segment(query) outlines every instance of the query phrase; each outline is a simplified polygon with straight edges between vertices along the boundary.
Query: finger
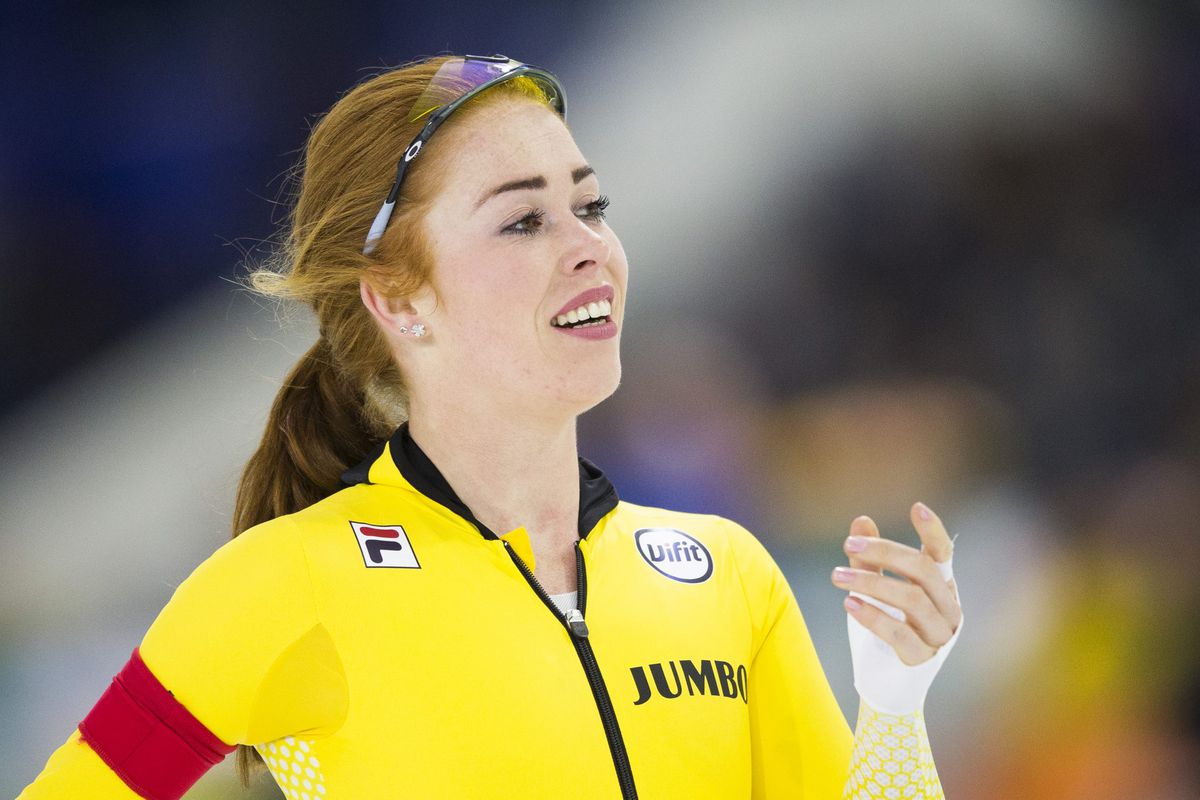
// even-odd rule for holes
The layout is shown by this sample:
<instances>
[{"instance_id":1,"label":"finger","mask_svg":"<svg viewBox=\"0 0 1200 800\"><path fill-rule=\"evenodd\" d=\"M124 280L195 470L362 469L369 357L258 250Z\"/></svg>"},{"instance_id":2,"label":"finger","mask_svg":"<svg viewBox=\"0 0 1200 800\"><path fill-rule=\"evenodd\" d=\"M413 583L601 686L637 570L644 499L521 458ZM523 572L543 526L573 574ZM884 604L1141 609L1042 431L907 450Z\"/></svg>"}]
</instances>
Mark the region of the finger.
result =
<instances>
[{"instance_id":1,"label":"finger","mask_svg":"<svg viewBox=\"0 0 1200 800\"><path fill-rule=\"evenodd\" d=\"M835 585L878 599L904 612L906 621L917 633L925 643L938 649L952 637L950 622L935 606L923 589L916 584L866 571L852 570L840 567L834 570L833 579Z\"/></svg>"},{"instance_id":2,"label":"finger","mask_svg":"<svg viewBox=\"0 0 1200 800\"><path fill-rule=\"evenodd\" d=\"M935 562L944 563L950 559L953 551L953 543L939 517L923 503L917 501L910 510L911 520L922 542L922 551L928 554Z\"/></svg>"},{"instance_id":3,"label":"finger","mask_svg":"<svg viewBox=\"0 0 1200 800\"><path fill-rule=\"evenodd\" d=\"M939 612L956 628L962 614L951 587L942 577L930 556L907 545L884 538L861 538L849 537L845 545L847 553L857 556L864 570L879 573L884 569L907 578L922 588ZM854 551L855 546L863 546L862 550Z\"/></svg>"},{"instance_id":4,"label":"finger","mask_svg":"<svg viewBox=\"0 0 1200 800\"><path fill-rule=\"evenodd\" d=\"M927 661L936 654L936 650L922 640L912 627L891 617L873 606L853 597L847 597L844 603L849 613L859 622L893 647L901 661L911 667Z\"/></svg>"},{"instance_id":5,"label":"finger","mask_svg":"<svg viewBox=\"0 0 1200 800\"><path fill-rule=\"evenodd\" d=\"M867 537L876 539L880 538L880 532L875 522L868 516L863 515L855 518L852 522L850 528L850 536ZM861 562L854 553L848 553L850 566L859 569L868 569L867 565Z\"/></svg>"}]
</instances>

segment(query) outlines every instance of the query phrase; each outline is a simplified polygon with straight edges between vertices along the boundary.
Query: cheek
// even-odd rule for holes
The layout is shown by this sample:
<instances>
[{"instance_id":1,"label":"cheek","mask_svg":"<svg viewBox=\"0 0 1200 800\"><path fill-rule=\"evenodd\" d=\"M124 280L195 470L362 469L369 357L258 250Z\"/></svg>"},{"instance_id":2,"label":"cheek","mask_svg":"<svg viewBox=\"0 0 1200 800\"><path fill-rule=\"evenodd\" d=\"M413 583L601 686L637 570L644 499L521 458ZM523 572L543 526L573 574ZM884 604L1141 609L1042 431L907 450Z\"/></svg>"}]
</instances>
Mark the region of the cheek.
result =
<instances>
[{"instance_id":1,"label":"cheek","mask_svg":"<svg viewBox=\"0 0 1200 800\"><path fill-rule=\"evenodd\" d=\"M492 358L497 349L512 348L522 336L527 338L541 309L545 290L544 282L535 285L530 279L532 271L524 261L497 255L492 251L467 263L459 262L460 269L447 272L444 313L464 346L476 348L475 358Z\"/></svg>"},{"instance_id":2,"label":"cheek","mask_svg":"<svg viewBox=\"0 0 1200 800\"><path fill-rule=\"evenodd\" d=\"M620 303L620 313L623 317L627 308L628 296L629 266L623 249L619 241L613 235L611 249L611 256L608 269L610 276L616 287L618 299Z\"/></svg>"},{"instance_id":3,"label":"cheek","mask_svg":"<svg viewBox=\"0 0 1200 800\"><path fill-rule=\"evenodd\" d=\"M609 229L607 238L609 243L611 256L610 263L610 268L617 277L624 283L628 275L628 264L625 252L621 243L615 232Z\"/></svg>"}]
</instances>

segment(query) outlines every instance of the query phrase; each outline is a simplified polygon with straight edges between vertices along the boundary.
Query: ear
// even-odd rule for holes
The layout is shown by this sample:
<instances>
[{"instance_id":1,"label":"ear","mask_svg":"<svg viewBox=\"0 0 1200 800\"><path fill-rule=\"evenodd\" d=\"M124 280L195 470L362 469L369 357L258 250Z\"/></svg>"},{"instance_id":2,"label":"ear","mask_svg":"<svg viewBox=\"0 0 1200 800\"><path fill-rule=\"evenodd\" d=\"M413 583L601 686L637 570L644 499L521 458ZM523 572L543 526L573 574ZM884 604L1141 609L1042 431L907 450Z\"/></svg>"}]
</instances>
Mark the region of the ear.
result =
<instances>
[{"instance_id":1,"label":"ear","mask_svg":"<svg viewBox=\"0 0 1200 800\"><path fill-rule=\"evenodd\" d=\"M385 332L394 337L402 336L401 329L411 330L414 324L427 322L427 316L434 306L431 287L423 287L414 295L402 298L391 297L384 292L365 274L360 280L360 296L363 303Z\"/></svg>"}]
</instances>

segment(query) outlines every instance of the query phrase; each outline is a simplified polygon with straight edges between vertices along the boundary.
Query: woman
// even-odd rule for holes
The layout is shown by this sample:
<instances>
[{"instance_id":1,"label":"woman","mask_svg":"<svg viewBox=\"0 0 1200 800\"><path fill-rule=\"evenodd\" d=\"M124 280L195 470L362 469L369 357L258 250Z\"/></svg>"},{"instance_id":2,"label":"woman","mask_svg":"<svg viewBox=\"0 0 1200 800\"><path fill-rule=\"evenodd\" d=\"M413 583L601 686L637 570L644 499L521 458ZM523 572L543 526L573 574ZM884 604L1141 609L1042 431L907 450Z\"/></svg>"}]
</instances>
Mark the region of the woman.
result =
<instances>
[{"instance_id":1,"label":"woman","mask_svg":"<svg viewBox=\"0 0 1200 800\"><path fill-rule=\"evenodd\" d=\"M207 769L238 746L241 767L263 759L288 797L742 797L941 796L920 712L929 683L961 629L961 612L948 571L951 544L941 523L919 503L912 512L925 552L883 539L865 516L851 525L848 606L856 684L864 699L853 738L828 686L793 595L777 565L749 532L729 520L622 503L601 470L576 454L576 417L615 391L629 268L619 240L603 219L607 200L565 125L565 97L555 76L505 57L438 57L374 77L345 95L311 132L282 267L251 275L257 290L308 302L319 318L321 337L283 383L260 447L247 466L237 497L234 537L184 581L109 689L22 797L179 797Z\"/></svg>"}]
</instances>

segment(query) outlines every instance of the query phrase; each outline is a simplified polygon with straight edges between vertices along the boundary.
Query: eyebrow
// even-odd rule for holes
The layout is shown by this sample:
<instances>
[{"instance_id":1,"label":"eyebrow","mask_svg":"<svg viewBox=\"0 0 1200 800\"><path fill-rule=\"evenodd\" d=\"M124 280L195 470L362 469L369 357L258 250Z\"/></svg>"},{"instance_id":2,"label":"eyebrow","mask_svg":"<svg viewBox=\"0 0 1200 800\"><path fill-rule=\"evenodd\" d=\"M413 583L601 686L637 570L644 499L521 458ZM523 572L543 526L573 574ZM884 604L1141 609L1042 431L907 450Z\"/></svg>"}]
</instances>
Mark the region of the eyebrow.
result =
<instances>
[{"instance_id":1,"label":"eyebrow","mask_svg":"<svg viewBox=\"0 0 1200 800\"><path fill-rule=\"evenodd\" d=\"M544 176L538 175L533 177L507 182L496 187L484 195L476 204L477 209L494 197L504 192L528 189L541 189L547 187L547 182ZM594 169L587 165L574 169L571 173L573 183L577 184L589 175L594 174Z\"/></svg>"}]
</instances>

